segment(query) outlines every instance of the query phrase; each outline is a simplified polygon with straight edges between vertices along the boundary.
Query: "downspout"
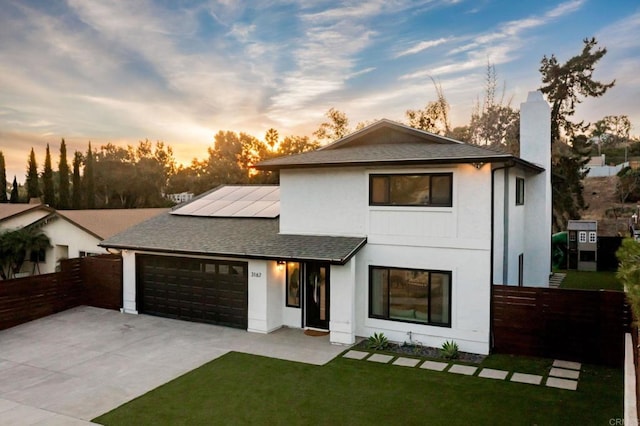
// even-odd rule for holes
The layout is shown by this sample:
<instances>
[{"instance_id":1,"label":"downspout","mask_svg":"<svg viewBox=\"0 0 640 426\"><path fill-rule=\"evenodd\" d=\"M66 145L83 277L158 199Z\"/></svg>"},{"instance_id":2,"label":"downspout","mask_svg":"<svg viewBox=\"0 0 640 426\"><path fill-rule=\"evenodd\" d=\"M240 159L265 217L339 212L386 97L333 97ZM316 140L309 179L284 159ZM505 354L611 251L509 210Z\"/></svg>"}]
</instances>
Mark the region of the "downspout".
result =
<instances>
[{"instance_id":1,"label":"downspout","mask_svg":"<svg viewBox=\"0 0 640 426\"><path fill-rule=\"evenodd\" d=\"M494 168L491 171L491 202L490 227L491 231L490 265L490 320L489 339L491 352L494 348L493 327L493 304L494 294L493 290L494 280L494 245L495 217L495 172L499 170L505 170L514 166L513 162L506 162L503 166ZM504 201L506 206L508 199L508 186L505 186L504 195L505 199Z\"/></svg>"}]
</instances>

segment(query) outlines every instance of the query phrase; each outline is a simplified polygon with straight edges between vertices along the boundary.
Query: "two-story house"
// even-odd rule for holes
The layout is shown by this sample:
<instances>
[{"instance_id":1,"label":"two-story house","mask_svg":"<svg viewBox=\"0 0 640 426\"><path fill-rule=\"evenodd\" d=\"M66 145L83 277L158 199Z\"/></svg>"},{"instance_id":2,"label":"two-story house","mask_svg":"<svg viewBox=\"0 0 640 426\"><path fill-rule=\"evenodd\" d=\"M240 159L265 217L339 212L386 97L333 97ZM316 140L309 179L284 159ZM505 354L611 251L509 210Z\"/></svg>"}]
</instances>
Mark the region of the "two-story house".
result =
<instances>
[{"instance_id":1,"label":"two-story house","mask_svg":"<svg viewBox=\"0 0 640 426\"><path fill-rule=\"evenodd\" d=\"M214 189L164 215L152 219L104 241L101 245L121 250L123 256L124 312L139 312L238 327L266 334L283 326L327 330L333 343L352 344L357 337L382 332L392 341L412 340L438 347L446 340L456 340L461 350L487 354L490 348L491 284L547 286L550 270L551 196L550 191L550 109L539 92L532 92L521 108L521 158L456 141L385 120L380 121L316 151L264 161L256 166L261 170L277 170L280 174L280 186L226 186Z\"/></svg>"}]
</instances>

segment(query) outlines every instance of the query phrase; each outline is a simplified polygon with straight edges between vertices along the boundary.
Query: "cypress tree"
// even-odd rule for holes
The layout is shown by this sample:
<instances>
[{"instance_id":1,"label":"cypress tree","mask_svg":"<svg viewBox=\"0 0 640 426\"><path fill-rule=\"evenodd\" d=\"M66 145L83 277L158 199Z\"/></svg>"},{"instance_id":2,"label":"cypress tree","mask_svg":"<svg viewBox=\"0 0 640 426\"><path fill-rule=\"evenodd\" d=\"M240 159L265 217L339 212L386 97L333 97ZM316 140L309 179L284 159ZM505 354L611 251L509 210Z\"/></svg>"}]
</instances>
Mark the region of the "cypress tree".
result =
<instances>
[{"instance_id":1,"label":"cypress tree","mask_svg":"<svg viewBox=\"0 0 640 426\"><path fill-rule=\"evenodd\" d=\"M59 175L59 199L58 203L57 208L62 209L68 209L70 206L70 199L69 176L69 167L67 161L67 156L65 140L63 138L60 146Z\"/></svg>"},{"instance_id":2,"label":"cypress tree","mask_svg":"<svg viewBox=\"0 0 640 426\"><path fill-rule=\"evenodd\" d=\"M0 182L3 184L2 189L0 192L0 203L8 203L7 192L7 184L5 162L4 156L1 150L0 153Z\"/></svg>"},{"instance_id":3,"label":"cypress tree","mask_svg":"<svg viewBox=\"0 0 640 426\"><path fill-rule=\"evenodd\" d=\"M81 153L76 150L74 154L73 165L72 190L71 208L76 209L80 209L82 202L82 193L80 173L80 167L83 161L83 157Z\"/></svg>"},{"instance_id":4,"label":"cypress tree","mask_svg":"<svg viewBox=\"0 0 640 426\"><path fill-rule=\"evenodd\" d=\"M35 154L32 146L28 161L28 166L26 179L27 193L28 199L40 197L40 192L38 176L37 164Z\"/></svg>"},{"instance_id":5,"label":"cypress tree","mask_svg":"<svg viewBox=\"0 0 640 426\"><path fill-rule=\"evenodd\" d=\"M12 187L12 189L9 202L12 203L19 203L19 198L18 185L16 177L14 176Z\"/></svg>"},{"instance_id":6,"label":"cypress tree","mask_svg":"<svg viewBox=\"0 0 640 426\"><path fill-rule=\"evenodd\" d=\"M44 168L42 175L44 191L44 203L50 206L55 207L55 194L53 182L53 174L51 158L49 144L47 144L46 149Z\"/></svg>"},{"instance_id":7,"label":"cypress tree","mask_svg":"<svg viewBox=\"0 0 640 426\"><path fill-rule=\"evenodd\" d=\"M89 210L95 208L95 193L94 170L94 161L93 154L90 141L85 162L84 174L83 176L85 193L86 205Z\"/></svg>"}]
</instances>

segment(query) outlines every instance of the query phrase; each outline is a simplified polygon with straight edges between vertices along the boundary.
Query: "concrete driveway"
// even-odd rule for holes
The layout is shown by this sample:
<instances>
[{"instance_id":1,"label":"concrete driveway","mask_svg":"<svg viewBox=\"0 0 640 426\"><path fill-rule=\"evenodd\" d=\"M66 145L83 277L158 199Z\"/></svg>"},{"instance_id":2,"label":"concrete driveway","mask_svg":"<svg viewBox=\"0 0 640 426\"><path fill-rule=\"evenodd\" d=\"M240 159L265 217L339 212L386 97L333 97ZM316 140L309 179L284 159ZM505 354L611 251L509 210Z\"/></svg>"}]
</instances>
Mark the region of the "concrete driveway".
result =
<instances>
[{"instance_id":1,"label":"concrete driveway","mask_svg":"<svg viewBox=\"0 0 640 426\"><path fill-rule=\"evenodd\" d=\"M301 330L282 329L265 336L229 328L167 319L144 315L130 315L108 310L88 307L79 307L0 332L0 424L8 425L87 425L90 420L191 370L230 351L236 351L314 364L324 364L343 351L344 347L331 345L326 337L312 337L304 335Z\"/></svg>"}]
</instances>

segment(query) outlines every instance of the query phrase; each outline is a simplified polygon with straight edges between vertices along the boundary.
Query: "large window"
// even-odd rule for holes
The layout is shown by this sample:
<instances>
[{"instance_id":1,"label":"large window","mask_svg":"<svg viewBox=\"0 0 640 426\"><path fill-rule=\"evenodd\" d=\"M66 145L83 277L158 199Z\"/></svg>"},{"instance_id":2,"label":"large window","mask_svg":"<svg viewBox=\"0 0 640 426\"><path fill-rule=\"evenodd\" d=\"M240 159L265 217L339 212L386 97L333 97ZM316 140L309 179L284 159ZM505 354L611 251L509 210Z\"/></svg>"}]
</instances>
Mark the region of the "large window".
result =
<instances>
[{"instance_id":1,"label":"large window","mask_svg":"<svg viewBox=\"0 0 640 426\"><path fill-rule=\"evenodd\" d=\"M370 175L370 205L426 206L452 207L452 173L439 173L437 174L382 174Z\"/></svg>"},{"instance_id":2,"label":"large window","mask_svg":"<svg viewBox=\"0 0 640 426\"><path fill-rule=\"evenodd\" d=\"M399 321L421 323L433 325L451 326L451 273L446 271L433 271L413 269L405 269L371 266L369 277L369 317Z\"/></svg>"}]
</instances>

